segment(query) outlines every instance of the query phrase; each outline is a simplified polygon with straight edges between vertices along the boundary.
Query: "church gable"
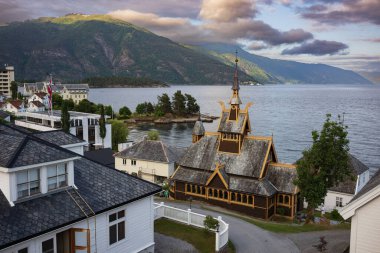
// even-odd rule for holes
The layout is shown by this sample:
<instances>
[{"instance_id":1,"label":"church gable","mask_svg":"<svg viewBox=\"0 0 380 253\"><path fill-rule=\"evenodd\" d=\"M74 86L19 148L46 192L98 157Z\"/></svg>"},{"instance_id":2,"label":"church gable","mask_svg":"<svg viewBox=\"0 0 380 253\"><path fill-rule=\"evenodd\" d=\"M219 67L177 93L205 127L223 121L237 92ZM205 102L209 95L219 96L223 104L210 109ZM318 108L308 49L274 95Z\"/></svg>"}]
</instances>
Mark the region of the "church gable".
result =
<instances>
[{"instance_id":1,"label":"church gable","mask_svg":"<svg viewBox=\"0 0 380 253\"><path fill-rule=\"evenodd\" d=\"M215 169L213 173L210 176L206 183L206 187L207 186L215 188L222 188L227 189L229 188L228 183L229 180L228 177L227 173L225 172L223 167L219 164L217 164Z\"/></svg>"}]
</instances>

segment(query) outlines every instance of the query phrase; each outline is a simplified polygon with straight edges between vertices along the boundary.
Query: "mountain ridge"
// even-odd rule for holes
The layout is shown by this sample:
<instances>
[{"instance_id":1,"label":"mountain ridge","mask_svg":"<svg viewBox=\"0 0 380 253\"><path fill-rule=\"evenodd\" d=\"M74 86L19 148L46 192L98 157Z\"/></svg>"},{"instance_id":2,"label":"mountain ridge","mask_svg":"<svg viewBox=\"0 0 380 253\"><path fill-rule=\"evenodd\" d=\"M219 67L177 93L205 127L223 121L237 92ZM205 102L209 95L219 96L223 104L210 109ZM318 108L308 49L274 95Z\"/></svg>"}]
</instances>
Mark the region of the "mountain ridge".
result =
<instances>
[{"instance_id":1,"label":"mountain ridge","mask_svg":"<svg viewBox=\"0 0 380 253\"><path fill-rule=\"evenodd\" d=\"M182 84L231 84L234 70L234 54L235 48L225 46L224 51L208 44L202 48L183 45L164 37L155 34L146 29L112 17L107 15L93 15L71 14L57 18L43 17L38 19L21 22L16 22L0 27L0 62L16 66L16 79L41 79L46 77L46 73L51 73L58 78L64 80L77 80L97 76L114 76L145 77L169 83ZM359 80L363 83L370 83L364 78L360 78L351 72L326 65L313 67L321 69L309 79L298 75L298 71L305 72L304 64L289 61L292 68L287 68L283 66L285 62L251 54L241 49L239 53L240 63L239 77L241 81L254 81L262 83L300 83L307 80L323 83L331 80L341 84L345 79L337 75L351 75L351 83ZM305 74L315 72L315 69L308 68ZM317 76L324 70L325 78ZM295 73L285 73L289 71Z\"/></svg>"}]
</instances>

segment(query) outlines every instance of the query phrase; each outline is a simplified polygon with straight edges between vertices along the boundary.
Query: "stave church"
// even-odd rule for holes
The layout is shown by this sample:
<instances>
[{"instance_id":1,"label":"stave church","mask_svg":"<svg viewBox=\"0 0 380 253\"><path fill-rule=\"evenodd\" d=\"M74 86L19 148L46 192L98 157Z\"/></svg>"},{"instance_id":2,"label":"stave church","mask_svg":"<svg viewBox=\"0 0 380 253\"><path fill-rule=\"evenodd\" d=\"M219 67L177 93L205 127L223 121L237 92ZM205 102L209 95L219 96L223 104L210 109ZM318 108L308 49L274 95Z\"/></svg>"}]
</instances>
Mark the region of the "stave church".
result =
<instances>
[{"instance_id":1,"label":"stave church","mask_svg":"<svg viewBox=\"0 0 380 253\"><path fill-rule=\"evenodd\" d=\"M192 143L178 163L178 167L170 178L170 197L179 200L198 200L263 219L270 219L275 216L282 216L293 218L298 210L302 205L299 195L299 189L292 183L297 175L295 166L291 164L279 163L272 137L256 136L251 134L251 125L248 112L252 103L247 103L244 108L239 95L238 66L238 61L236 57L234 79L232 90L232 95L227 106L221 101L221 116L217 132L206 132L200 117L195 124L192 133Z\"/></svg>"}]
</instances>

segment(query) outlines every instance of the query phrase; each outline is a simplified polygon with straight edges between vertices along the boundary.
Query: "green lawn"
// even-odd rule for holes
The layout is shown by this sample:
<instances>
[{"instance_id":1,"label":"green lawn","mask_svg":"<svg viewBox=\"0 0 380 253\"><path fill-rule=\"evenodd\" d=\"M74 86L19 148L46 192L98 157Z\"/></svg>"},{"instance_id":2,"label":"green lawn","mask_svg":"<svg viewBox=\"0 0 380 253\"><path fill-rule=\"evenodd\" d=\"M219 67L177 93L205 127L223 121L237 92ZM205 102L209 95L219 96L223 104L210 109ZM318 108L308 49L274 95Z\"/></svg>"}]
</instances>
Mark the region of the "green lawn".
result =
<instances>
[{"instance_id":1,"label":"green lawn","mask_svg":"<svg viewBox=\"0 0 380 253\"><path fill-rule=\"evenodd\" d=\"M215 233L209 232L203 229L198 228L180 223L175 222L164 218L162 218L155 221L155 232L183 240L191 244L201 253L215 253ZM227 248L225 252L228 253L235 253L235 246L230 241Z\"/></svg>"}]
</instances>

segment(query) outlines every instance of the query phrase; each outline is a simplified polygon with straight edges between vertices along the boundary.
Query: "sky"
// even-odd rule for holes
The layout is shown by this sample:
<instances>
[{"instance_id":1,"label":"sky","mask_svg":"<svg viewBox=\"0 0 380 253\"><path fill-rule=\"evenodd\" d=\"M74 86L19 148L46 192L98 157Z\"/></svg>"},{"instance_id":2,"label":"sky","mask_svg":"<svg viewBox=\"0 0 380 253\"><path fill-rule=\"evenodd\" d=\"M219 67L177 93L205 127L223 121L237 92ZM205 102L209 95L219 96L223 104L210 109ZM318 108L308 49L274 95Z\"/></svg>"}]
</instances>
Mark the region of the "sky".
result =
<instances>
[{"instance_id":1,"label":"sky","mask_svg":"<svg viewBox=\"0 0 380 253\"><path fill-rule=\"evenodd\" d=\"M145 28L159 35L167 37L177 42L189 44L198 44L211 42L237 44L246 50L252 53L273 58L293 60L309 63L323 63L356 71L380 71L380 0L32 0L0 0L0 24L37 18L42 16L55 17L71 13L94 14L107 14Z\"/></svg>"}]
</instances>

